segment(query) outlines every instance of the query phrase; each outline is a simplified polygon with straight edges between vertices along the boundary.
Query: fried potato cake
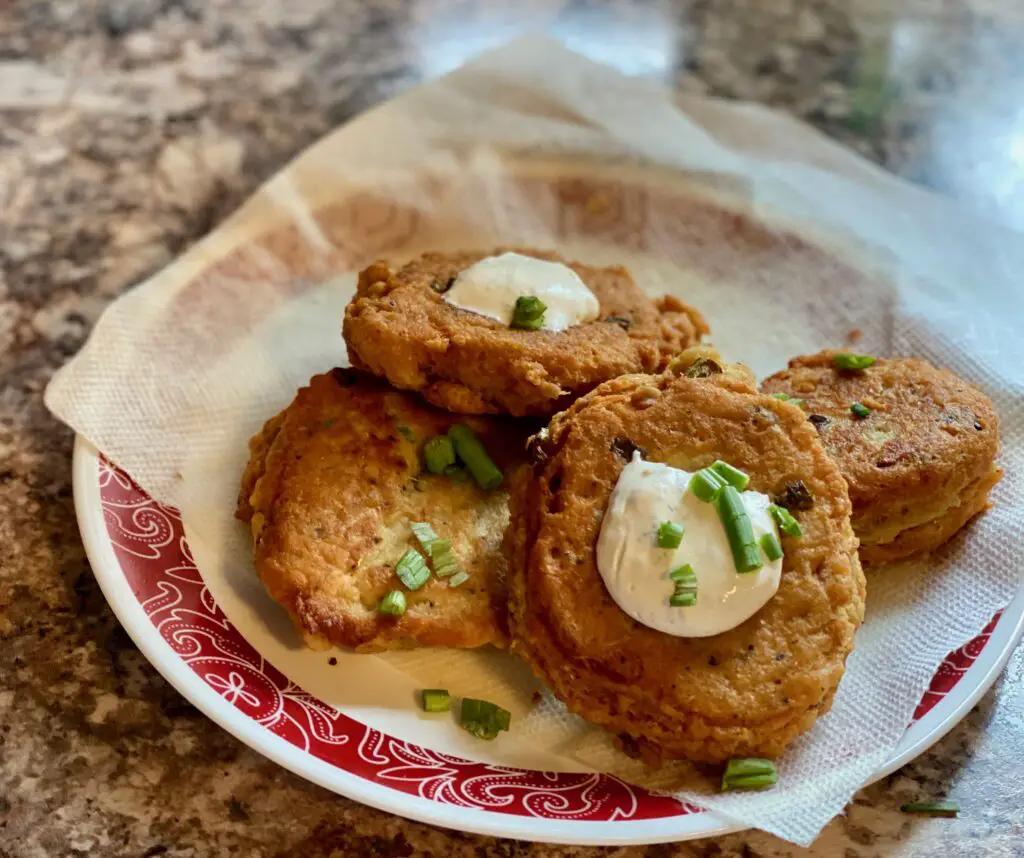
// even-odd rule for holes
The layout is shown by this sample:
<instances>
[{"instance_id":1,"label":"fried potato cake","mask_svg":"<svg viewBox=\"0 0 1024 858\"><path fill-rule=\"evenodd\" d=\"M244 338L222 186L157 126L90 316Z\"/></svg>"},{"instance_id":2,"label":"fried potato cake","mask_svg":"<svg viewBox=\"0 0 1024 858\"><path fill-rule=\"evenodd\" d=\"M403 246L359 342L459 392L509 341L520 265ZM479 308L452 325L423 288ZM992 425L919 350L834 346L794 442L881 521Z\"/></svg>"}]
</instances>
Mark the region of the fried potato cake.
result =
<instances>
[{"instance_id":1,"label":"fried potato cake","mask_svg":"<svg viewBox=\"0 0 1024 858\"><path fill-rule=\"evenodd\" d=\"M585 719L639 743L649 754L715 763L737 756L775 757L829 709L864 614L865 585L849 520L850 507L846 485L802 411L792 405L757 393L744 370L688 378L686 360L659 376L629 375L605 383L553 419L548 429L530 441L531 464L517 471L512 492L512 515L504 546L510 565L510 626L514 648L567 706ZM787 539L779 591L751 618L723 634L700 638L673 637L636 622L615 604L597 569L596 546L605 510L620 473L636 450L647 460L694 470L721 458L750 474L752 489L775 496L800 482L811 503L793 513L804 531L801 540Z\"/></svg>"},{"instance_id":2,"label":"fried potato cake","mask_svg":"<svg viewBox=\"0 0 1024 858\"><path fill-rule=\"evenodd\" d=\"M994 462L999 446L999 421L991 402L983 393L950 372L913 359L881 359L864 370L840 370L835 365L836 350L791 359L787 369L764 380L762 390L770 394L783 393L804 400L804 408L848 484L853 509L852 524L861 542L860 555L864 565L904 560L933 551L948 540L973 517L987 508L989 492L1003 474ZM850 410L855 402L871 410L862 418Z\"/></svg>"},{"instance_id":3,"label":"fried potato cake","mask_svg":"<svg viewBox=\"0 0 1024 858\"><path fill-rule=\"evenodd\" d=\"M396 387L419 391L431 402L450 411L465 413L505 413L515 415L550 415L604 381L627 373L659 371L673 355L698 342L709 330L700 312L669 295L652 302L622 266L597 267L564 260L558 254L518 248L517 253L569 265L600 301L600 319L560 331L512 329L498 321L448 304L441 296L461 271L483 258L509 250L504 247L490 252L428 253L395 271L384 262L375 263L360 273L357 293L346 310L343 328L351 364L388 379Z\"/></svg>"},{"instance_id":4,"label":"fried potato cake","mask_svg":"<svg viewBox=\"0 0 1024 858\"><path fill-rule=\"evenodd\" d=\"M255 566L270 595L289 611L308 644L318 649L332 643L367 652L423 646L472 647L506 642L504 562L499 545L509 516L505 486L486 493L471 479L461 481L428 473L421 466L421 446L426 439L445 432L458 419L357 370L339 369L314 377L282 413L270 419L250 443L251 458L242 480L237 516L251 525ZM416 543L409 526L412 521L428 521L439 536L449 538L460 565L471 577L456 589L433 576L419 591L405 592L409 609L399 618L377 613L379 600L391 589L405 590L394 571L397 560ZM474 430L498 466L506 470L524 461L528 428L517 421L475 417L461 420Z\"/></svg>"}]
</instances>

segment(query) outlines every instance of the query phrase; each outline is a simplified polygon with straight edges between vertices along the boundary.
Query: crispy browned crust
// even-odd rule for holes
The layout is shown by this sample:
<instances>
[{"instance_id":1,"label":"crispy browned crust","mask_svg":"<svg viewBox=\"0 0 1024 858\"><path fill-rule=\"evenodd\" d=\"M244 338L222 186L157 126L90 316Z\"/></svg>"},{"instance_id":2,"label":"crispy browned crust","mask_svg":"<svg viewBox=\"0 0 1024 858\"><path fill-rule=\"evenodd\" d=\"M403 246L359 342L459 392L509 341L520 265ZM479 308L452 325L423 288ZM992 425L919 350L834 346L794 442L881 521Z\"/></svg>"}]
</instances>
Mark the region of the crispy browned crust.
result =
<instances>
[{"instance_id":1,"label":"crispy browned crust","mask_svg":"<svg viewBox=\"0 0 1024 858\"><path fill-rule=\"evenodd\" d=\"M396 387L420 391L428 400L448 410L465 413L506 413L514 415L550 415L607 379L624 374L660 371L672 356L697 342L709 330L700 312L669 295L656 302L647 297L622 266L602 268L567 261L554 253L518 248L516 252L565 263L574 269L600 301L601 319L558 332L513 330L494 320L447 304L439 293L462 270L482 258L505 251L501 248L489 252L428 253L396 271L383 262L374 263L360 274L357 293L347 308L343 328L351 364L388 379Z\"/></svg>"},{"instance_id":2,"label":"crispy browned crust","mask_svg":"<svg viewBox=\"0 0 1024 858\"><path fill-rule=\"evenodd\" d=\"M420 646L475 647L490 643L503 644L506 638L504 560L499 547L508 517L505 487L486 494L471 480L459 482L420 471L420 448L425 439L445 431L459 419L358 371L337 369L314 377L285 411L271 419L250 443L251 459L243 477L237 515L251 525L256 569L271 596L288 610L310 645L337 644L366 652ZM439 535L450 538L461 567L472 577L454 590L434 577L417 592L407 592L408 610L401 618L381 616L375 606L390 589L403 589L394 572L395 563L414 542L408 522L429 521ZM508 469L524 460L524 443L530 428L516 421L474 417L461 419L476 432L500 467Z\"/></svg>"},{"instance_id":3,"label":"crispy browned crust","mask_svg":"<svg viewBox=\"0 0 1024 858\"><path fill-rule=\"evenodd\" d=\"M819 421L819 434L847 482L853 507L852 524L861 541L861 559L866 565L903 560L933 551L949 539L975 515L986 508L988 492L1002 475L993 464L999 445L999 421L991 402L983 393L950 372L913 359L883 359L864 371L838 371L833 364L834 350L824 352L791 360L788 369L766 379L761 386L765 393L786 393L803 399L806 413L828 418L827 422ZM873 409L868 418L856 418L849 409L857 401Z\"/></svg>"},{"instance_id":4,"label":"crispy browned crust","mask_svg":"<svg viewBox=\"0 0 1024 858\"><path fill-rule=\"evenodd\" d=\"M573 712L616 733L625 734L666 756L713 762L749 755L775 757L829 708L863 617L865 585L849 520L850 507L845 484L802 412L793 406L756 393L743 372L727 372L710 378L634 375L607 382L554 418L548 430L530 442L532 463L517 471L512 491L512 517L504 545L510 568L510 623L514 648ZM759 613L735 629L710 638L680 638L638 624L614 604L596 568L595 547L605 507L622 468L635 447L649 459L692 469L722 458L750 473L753 488L773 495L800 478L815 497L811 510L795 511L805 534L801 540L786 539L781 588Z\"/></svg>"}]
</instances>

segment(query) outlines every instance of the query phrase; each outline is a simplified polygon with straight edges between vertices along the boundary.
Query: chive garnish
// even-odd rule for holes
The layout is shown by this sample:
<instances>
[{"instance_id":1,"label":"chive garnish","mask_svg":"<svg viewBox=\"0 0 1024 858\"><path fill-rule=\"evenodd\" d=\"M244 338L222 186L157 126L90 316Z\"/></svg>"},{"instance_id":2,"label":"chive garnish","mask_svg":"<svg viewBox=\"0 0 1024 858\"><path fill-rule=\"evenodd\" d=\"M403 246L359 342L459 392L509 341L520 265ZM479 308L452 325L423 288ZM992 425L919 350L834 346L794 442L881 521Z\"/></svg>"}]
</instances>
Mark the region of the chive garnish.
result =
<instances>
[{"instance_id":1,"label":"chive garnish","mask_svg":"<svg viewBox=\"0 0 1024 858\"><path fill-rule=\"evenodd\" d=\"M867 355L852 353L836 353L833 358L834 365L839 369L846 370L863 370L873 365L876 361L875 357Z\"/></svg>"},{"instance_id":2,"label":"chive garnish","mask_svg":"<svg viewBox=\"0 0 1024 858\"><path fill-rule=\"evenodd\" d=\"M433 565L435 575L440 578L448 578L460 571L449 539L437 538L430 546L429 551Z\"/></svg>"},{"instance_id":3,"label":"chive garnish","mask_svg":"<svg viewBox=\"0 0 1024 858\"><path fill-rule=\"evenodd\" d=\"M458 587L470 578L470 575L464 571L460 571L452 575L448 580L448 587L453 588Z\"/></svg>"},{"instance_id":4,"label":"chive garnish","mask_svg":"<svg viewBox=\"0 0 1024 858\"><path fill-rule=\"evenodd\" d=\"M409 549L400 559L396 565L395 571L402 583L411 590L418 590L426 583L430 576L430 571L423 557L414 549Z\"/></svg>"},{"instance_id":5,"label":"chive garnish","mask_svg":"<svg viewBox=\"0 0 1024 858\"><path fill-rule=\"evenodd\" d=\"M684 530L683 526L675 522L669 521L663 521L659 526L657 533L657 544L659 548L673 549L678 548L681 542L683 536Z\"/></svg>"},{"instance_id":6,"label":"chive garnish","mask_svg":"<svg viewBox=\"0 0 1024 858\"><path fill-rule=\"evenodd\" d=\"M726 485L720 492L716 502L719 515L726 533L732 554L736 571L741 574L755 571L763 566L759 550L755 539L751 520L745 508L739 491L733 485Z\"/></svg>"},{"instance_id":7,"label":"chive garnish","mask_svg":"<svg viewBox=\"0 0 1024 858\"><path fill-rule=\"evenodd\" d=\"M392 590L382 599L378 605L378 613L391 616L402 616L406 611L407 605L407 601L403 592L398 590Z\"/></svg>"},{"instance_id":8,"label":"chive garnish","mask_svg":"<svg viewBox=\"0 0 1024 858\"><path fill-rule=\"evenodd\" d=\"M941 801L939 802L914 802L901 805L900 810L905 813L916 814L938 817L943 817L952 818L957 816L960 810L958 806L951 802Z\"/></svg>"},{"instance_id":9,"label":"chive garnish","mask_svg":"<svg viewBox=\"0 0 1024 858\"><path fill-rule=\"evenodd\" d=\"M738 758L729 760L724 771L721 784L721 791L761 789L774 785L777 781L777 773L774 763L770 760L759 758Z\"/></svg>"},{"instance_id":10,"label":"chive garnish","mask_svg":"<svg viewBox=\"0 0 1024 858\"><path fill-rule=\"evenodd\" d=\"M759 541L762 550L769 561L774 561L779 559L784 555L778 537L772 533L767 533L762 535Z\"/></svg>"},{"instance_id":11,"label":"chive garnish","mask_svg":"<svg viewBox=\"0 0 1024 858\"><path fill-rule=\"evenodd\" d=\"M798 538L802 537L802 529L799 523L786 508L775 504L769 505L769 511L783 533L792 538Z\"/></svg>"},{"instance_id":12,"label":"chive garnish","mask_svg":"<svg viewBox=\"0 0 1024 858\"><path fill-rule=\"evenodd\" d=\"M727 483L733 486L740 491L745 490L749 484L750 480L749 476L744 472L721 460L717 460L710 466L713 471Z\"/></svg>"},{"instance_id":13,"label":"chive garnish","mask_svg":"<svg viewBox=\"0 0 1024 858\"><path fill-rule=\"evenodd\" d=\"M460 709L460 726L479 738L489 740L495 739L500 731L510 729L511 713L491 702L472 698L463 698Z\"/></svg>"},{"instance_id":14,"label":"chive garnish","mask_svg":"<svg viewBox=\"0 0 1024 858\"><path fill-rule=\"evenodd\" d=\"M701 501L709 503L715 500L722 488L726 485L726 481L710 468L704 468L693 474L688 484L689 490Z\"/></svg>"},{"instance_id":15,"label":"chive garnish","mask_svg":"<svg viewBox=\"0 0 1024 858\"><path fill-rule=\"evenodd\" d=\"M431 546L438 538L431 525L425 522L410 522L410 528L422 548L429 553L431 550Z\"/></svg>"},{"instance_id":16,"label":"chive garnish","mask_svg":"<svg viewBox=\"0 0 1024 858\"><path fill-rule=\"evenodd\" d=\"M455 465L456 458L455 451L452 441L449 437L442 435L432 437L426 441L423 448L425 461L428 471L435 474L443 474L446 469Z\"/></svg>"},{"instance_id":17,"label":"chive garnish","mask_svg":"<svg viewBox=\"0 0 1024 858\"><path fill-rule=\"evenodd\" d=\"M800 407L804 406L804 399L792 397L789 394L782 392L772 394L772 397L780 400L788 402L793 405Z\"/></svg>"},{"instance_id":18,"label":"chive garnish","mask_svg":"<svg viewBox=\"0 0 1024 858\"><path fill-rule=\"evenodd\" d=\"M500 485L503 479L502 473L488 455L486 450L474 433L467 426L460 424L455 424L448 431L448 436L454 445L455 451L458 456L466 466L477 483L485 490L489 491Z\"/></svg>"},{"instance_id":19,"label":"chive garnish","mask_svg":"<svg viewBox=\"0 0 1024 858\"><path fill-rule=\"evenodd\" d=\"M424 711L433 713L450 711L451 707L451 697L449 693L446 689L422 689L421 696L422 707Z\"/></svg>"},{"instance_id":20,"label":"chive garnish","mask_svg":"<svg viewBox=\"0 0 1024 858\"><path fill-rule=\"evenodd\" d=\"M675 582L675 590L668 600L671 607L689 607L697 604L697 580L695 572L690 564L685 564L672 570L669 574L670 579Z\"/></svg>"},{"instance_id":21,"label":"chive garnish","mask_svg":"<svg viewBox=\"0 0 1024 858\"><path fill-rule=\"evenodd\" d=\"M855 417L862 419L868 417L872 412L870 408L858 402L855 402L850 406L850 410Z\"/></svg>"},{"instance_id":22,"label":"chive garnish","mask_svg":"<svg viewBox=\"0 0 1024 858\"><path fill-rule=\"evenodd\" d=\"M521 296L516 301L510 326L514 328L533 330L539 329L543 324L546 305L538 298L534 296Z\"/></svg>"}]
</instances>

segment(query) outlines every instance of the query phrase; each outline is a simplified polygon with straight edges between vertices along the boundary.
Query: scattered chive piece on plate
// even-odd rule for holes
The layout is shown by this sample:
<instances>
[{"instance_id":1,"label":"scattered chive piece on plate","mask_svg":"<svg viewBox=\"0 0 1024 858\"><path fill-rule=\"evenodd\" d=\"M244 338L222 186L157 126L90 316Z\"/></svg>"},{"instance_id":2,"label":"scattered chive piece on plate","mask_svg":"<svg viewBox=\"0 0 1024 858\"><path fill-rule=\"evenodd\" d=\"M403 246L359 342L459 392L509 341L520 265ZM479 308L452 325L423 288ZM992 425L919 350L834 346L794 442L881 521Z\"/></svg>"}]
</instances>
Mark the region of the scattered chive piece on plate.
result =
<instances>
[{"instance_id":1,"label":"scattered chive piece on plate","mask_svg":"<svg viewBox=\"0 0 1024 858\"><path fill-rule=\"evenodd\" d=\"M681 542L683 536L684 530L683 526L675 522L669 521L663 521L659 526L657 533L657 544L659 548L673 549L678 548Z\"/></svg>"},{"instance_id":2,"label":"scattered chive piece on plate","mask_svg":"<svg viewBox=\"0 0 1024 858\"><path fill-rule=\"evenodd\" d=\"M378 605L378 613L390 616L400 616L405 613L407 606L407 602L404 593L398 590L392 590L382 599Z\"/></svg>"},{"instance_id":3,"label":"scattered chive piece on plate","mask_svg":"<svg viewBox=\"0 0 1024 858\"><path fill-rule=\"evenodd\" d=\"M435 474L444 474L447 468L455 465L456 457L452 439L442 434L428 439L424 445L424 457L428 471Z\"/></svg>"},{"instance_id":4,"label":"scattered chive piece on plate","mask_svg":"<svg viewBox=\"0 0 1024 858\"><path fill-rule=\"evenodd\" d=\"M410 527L413 533L420 545L425 551L430 552L431 546L438 538L431 525L426 522L411 522Z\"/></svg>"},{"instance_id":5,"label":"scattered chive piece on plate","mask_svg":"<svg viewBox=\"0 0 1024 858\"><path fill-rule=\"evenodd\" d=\"M737 758L728 760L722 779L721 786L721 792L736 790L753 790L762 789L774 785L778 780L776 768L772 761L760 758Z\"/></svg>"},{"instance_id":6,"label":"scattered chive piece on plate","mask_svg":"<svg viewBox=\"0 0 1024 858\"><path fill-rule=\"evenodd\" d=\"M744 505L739 491L732 485L726 485L720 492L716 501L719 515L728 540L737 572L742 574L755 571L763 566L759 550L754 536L752 523Z\"/></svg>"},{"instance_id":7,"label":"scattered chive piece on plate","mask_svg":"<svg viewBox=\"0 0 1024 858\"><path fill-rule=\"evenodd\" d=\"M868 417L872 412L870 408L858 402L856 402L851 405L850 410L854 416L862 419Z\"/></svg>"},{"instance_id":8,"label":"scattered chive piece on plate","mask_svg":"<svg viewBox=\"0 0 1024 858\"><path fill-rule=\"evenodd\" d=\"M669 574L670 579L675 583L675 590L668 600L671 607L690 607L697 604L697 580L695 572L690 564L685 564L672 570Z\"/></svg>"},{"instance_id":9,"label":"scattered chive piece on plate","mask_svg":"<svg viewBox=\"0 0 1024 858\"><path fill-rule=\"evenodd\" d=\"M704 468L693 474L688 484L689 490L700 500L706 503L714 501L726 483L717 473L709 468Z\"/></svg>"},{"instance_id":10,"label":"scattered chive piece on plate","mask_svg":"<svg viewBox=\"0 0 1024 858\"><path fill-rule=\"evenodd\" d=\"M426 583L430 576L430 571L423 557L414 549L408 549L396 564L395 571L402 583L411 590L418 590Z\"/></svg>"},{"instance_id":11,"label":"scattered chive piece on plate","mask_svg":"<svg viewBox=\"0 0 1024 858\"><path fill-rule=\"evenodd\" d=\"M939 802L914 802L901 805L900 809L903 813L952 818L957 816L960 810L958 806L951 802L941 801Z\"/></svg>"},{"instance_id":12,"label":"scattered chive piece on plate","mask_svg":"<svg viewBox=\"0 0 1024 858\"><path fill-rule=\"evenodd\" d=\"M500 485L503 479L502 473L489 456L483 445L469 427L462 424L455 424L448 431L448 436L453 444L458 457L464 463L475 480L484 490L489 491Z\"/></svg>"},{"instance_id":13,"label":"scattered chive piece on plate","mask_svg":"<svg viewBox=\"0 0 1024 858\"><path fill-rule=\"evenodd\" d=\"M710 467L719 477L727 483L735 487L739 491L745 490L749 484L750 480L749 476L744 472L721 460L716 460Z\"/></svg>"},{"instance_id":14,"label":"scattered chive piece on plate","mask_svg":"<svg viewBox=\"0 0 1024 858\"><path fill-rule=\"evenodd\" d=\"M431 544L429 550L434 569L434 574L440 578L449 578L459 572L458 563L451 546L450 539L438 538Z\"/></svg>"},{"instance_id":15,"label":"scattered chive piece on plate","mask_svg":"<svg viewBox=\"0 0 1024 858\"><path fill-rule=\"evenodd\" d=\"M839 369L844 370L862 370L871 366L876 363L876 358L872 356L860 354L843 352L835 354L833 358L834 365Z\"/></svg>"},{"instance_id":16,"label":"scattered chive piece on plate","mask_svg":"<svg viewBox=\"0 0 1024 858\"><path fill-rule=\"evenodd\" d=\"M780 559L783 555L783 551L778 537L772 533L765 533L760 539L760 545L762 550L769 561L774 561Z\"/></svg>"},{"instance_id":17,"label":"scattered chive piece on plate","mask_svg":"<svg viewBox=\"0 0 1024 858\"><path fill-rule=\"evenodd\" d=\"M450 711L451 707L451 697L449 693L446 689L422 689L421 696L422 707L424 711L433 713Z\"/></svg>"},{"instance_id":18,"label":"scattered chive piece on plate","mask_svg":"<svg viewBox=\"0 0 1024 858\"><path fill-rule=\"evenodd\" d=\"M798 538L802 537L802 529L797 521L786 508L775 504L769 505L769 511L783 533L792 538Z\"/></svg>"},{"instance_id":19,"label":"scattered chive piece on plate","mask_svg":"<svg viewBox=\"0 0 1024 858\"><path fill-rule=\"evenodd\" d=\"M489 740L495 739L500 731L509 729L511 720L511 713L491 702L472 698L463 698L460 709L460 726L479 738Z\"/></svg>"},{"instance_id":20,"label":"scattered chive piece on plate","mask_svg":"<svg viewBox=\"0 0 1024 858\"><path fill-rule=\"evenodd\" d=\"M470 575L464 571L458 571L448 579L448 586L452 588L459 586L469 579Z\"/></svg>"},{"instance_id":21,"label":"scattered chive piece on plate","mask_svg":"<svg viewBox=\"0 0 1024 858\"><path fill-rule=\"evenodd\" d=\"M546 305L538 298L534 296L520 296L516 301L510 327L531 330L539 329L543 324Z\"/></svg>"}]
</instances>

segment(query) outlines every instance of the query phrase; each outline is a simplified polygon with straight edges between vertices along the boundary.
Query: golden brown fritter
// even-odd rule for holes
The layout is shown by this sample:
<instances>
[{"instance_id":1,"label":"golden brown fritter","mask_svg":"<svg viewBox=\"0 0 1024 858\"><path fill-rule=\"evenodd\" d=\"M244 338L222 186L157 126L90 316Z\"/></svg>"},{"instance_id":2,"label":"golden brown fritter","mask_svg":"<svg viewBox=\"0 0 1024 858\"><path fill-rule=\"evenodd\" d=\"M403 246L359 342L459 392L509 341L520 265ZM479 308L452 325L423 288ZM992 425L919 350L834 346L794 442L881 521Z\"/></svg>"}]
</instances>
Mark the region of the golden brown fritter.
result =
<instances>
[{"instance_id":1,"label":"golden brown fritter","mask_svg":"<svg viewBox=\"0 0 1024 858\"><path fill-rule=\"evenodd\" d=\"M827 449L847 481L853 509L852 523L861 543L861 560L868 565L907 559L931 551L945 542L975 515L987 508L989 492L1003 474L993 462L999 447L999 420L987 396L950 372L913 359L880 359L866 370L846 371L834 367L835 350L790 360L789 368L766 379L761 386L765 393L784 393L804 400L804 410L818 430ZM850 411L856 401L871 409L870 415L861 419Z\"/></svg>"},{"instance_id":2,"label":"golden brown fritter","mask_svg":"<svg viewBox=\"0 0 1024 858\"><path fill-rule=\"evenodd\" d=\"M251 525L256 569L272 597L288 610L311 646L344 645L366 652L421 646L473 647L505 641L504 559L499 548L508 517L506 486L486 493L473 482L432 475L421 469L421 446L428 437L445 432L458 419L357 370L339 369L314 377L284 412L270 419L250 443L251 459L243 477L237 516ZM398 558L416 544L409 522L428 521L440 537L450 538L460 566L471 578L456 589L433 576L421 590L406 593L409 610L399 618L379 615L376 605L390 589L405 589L393 571ZM517 421L474 417L460 420L474 430L498 466L505 470L523 461L528 427Z\"/></svg>"},{"instance_id":3,"label":"golden brown fritter","mask_svg":"<svg viewBox=\"0 0 1024 858\"><path fill-rule=\"evenodd\" d=\"M360 273L357 293L345 311L344 334L351 364L388 379L396 387L420 391L428 400L447 410L464 413L506 413L514 415L550 415L607 379L628 373L660 371L672 356L697 342L709 329L698 311L669 295L655 302L646 296L622 266L602 268L564 260L555 253L515 248L518 253L569 265L600 300L601 319L559 331L512 329L497 321L449 304L440 296L462 270L481 259L508 250L503 248L488 252L428 253L396 271L379 261Z\"/></svg>"},{"instance_id":4,"label":"golden brown fritter","mask_svg":"<svg viewBox=\"0 0 1024 858\"><path fill-rule=\"evenodd\" d=\"M744 372L727 372L704 378L686 377L684 362L661 376L633 375L607 382L554 418L549 428L530 442L532 464L517 471L512 492L512 517L504 544L510 567L510 626L514 648L572 711L665 756L717 763L736 756L776 756L830 707L864 612L864 581L849 520L850 506L844 481L799 408L756 393ZM802 481L812 503L794 513L804 530L802 539L783 538L785 556L779 592L755 615L731 631L708 638L678 638L639 624L620 609L608 593L596 565L596 545L605 509L620 472L636 449L649 460L693 470L721 458L751 474L751 488L776 496Z\"/></svg>"}]
</instances>

